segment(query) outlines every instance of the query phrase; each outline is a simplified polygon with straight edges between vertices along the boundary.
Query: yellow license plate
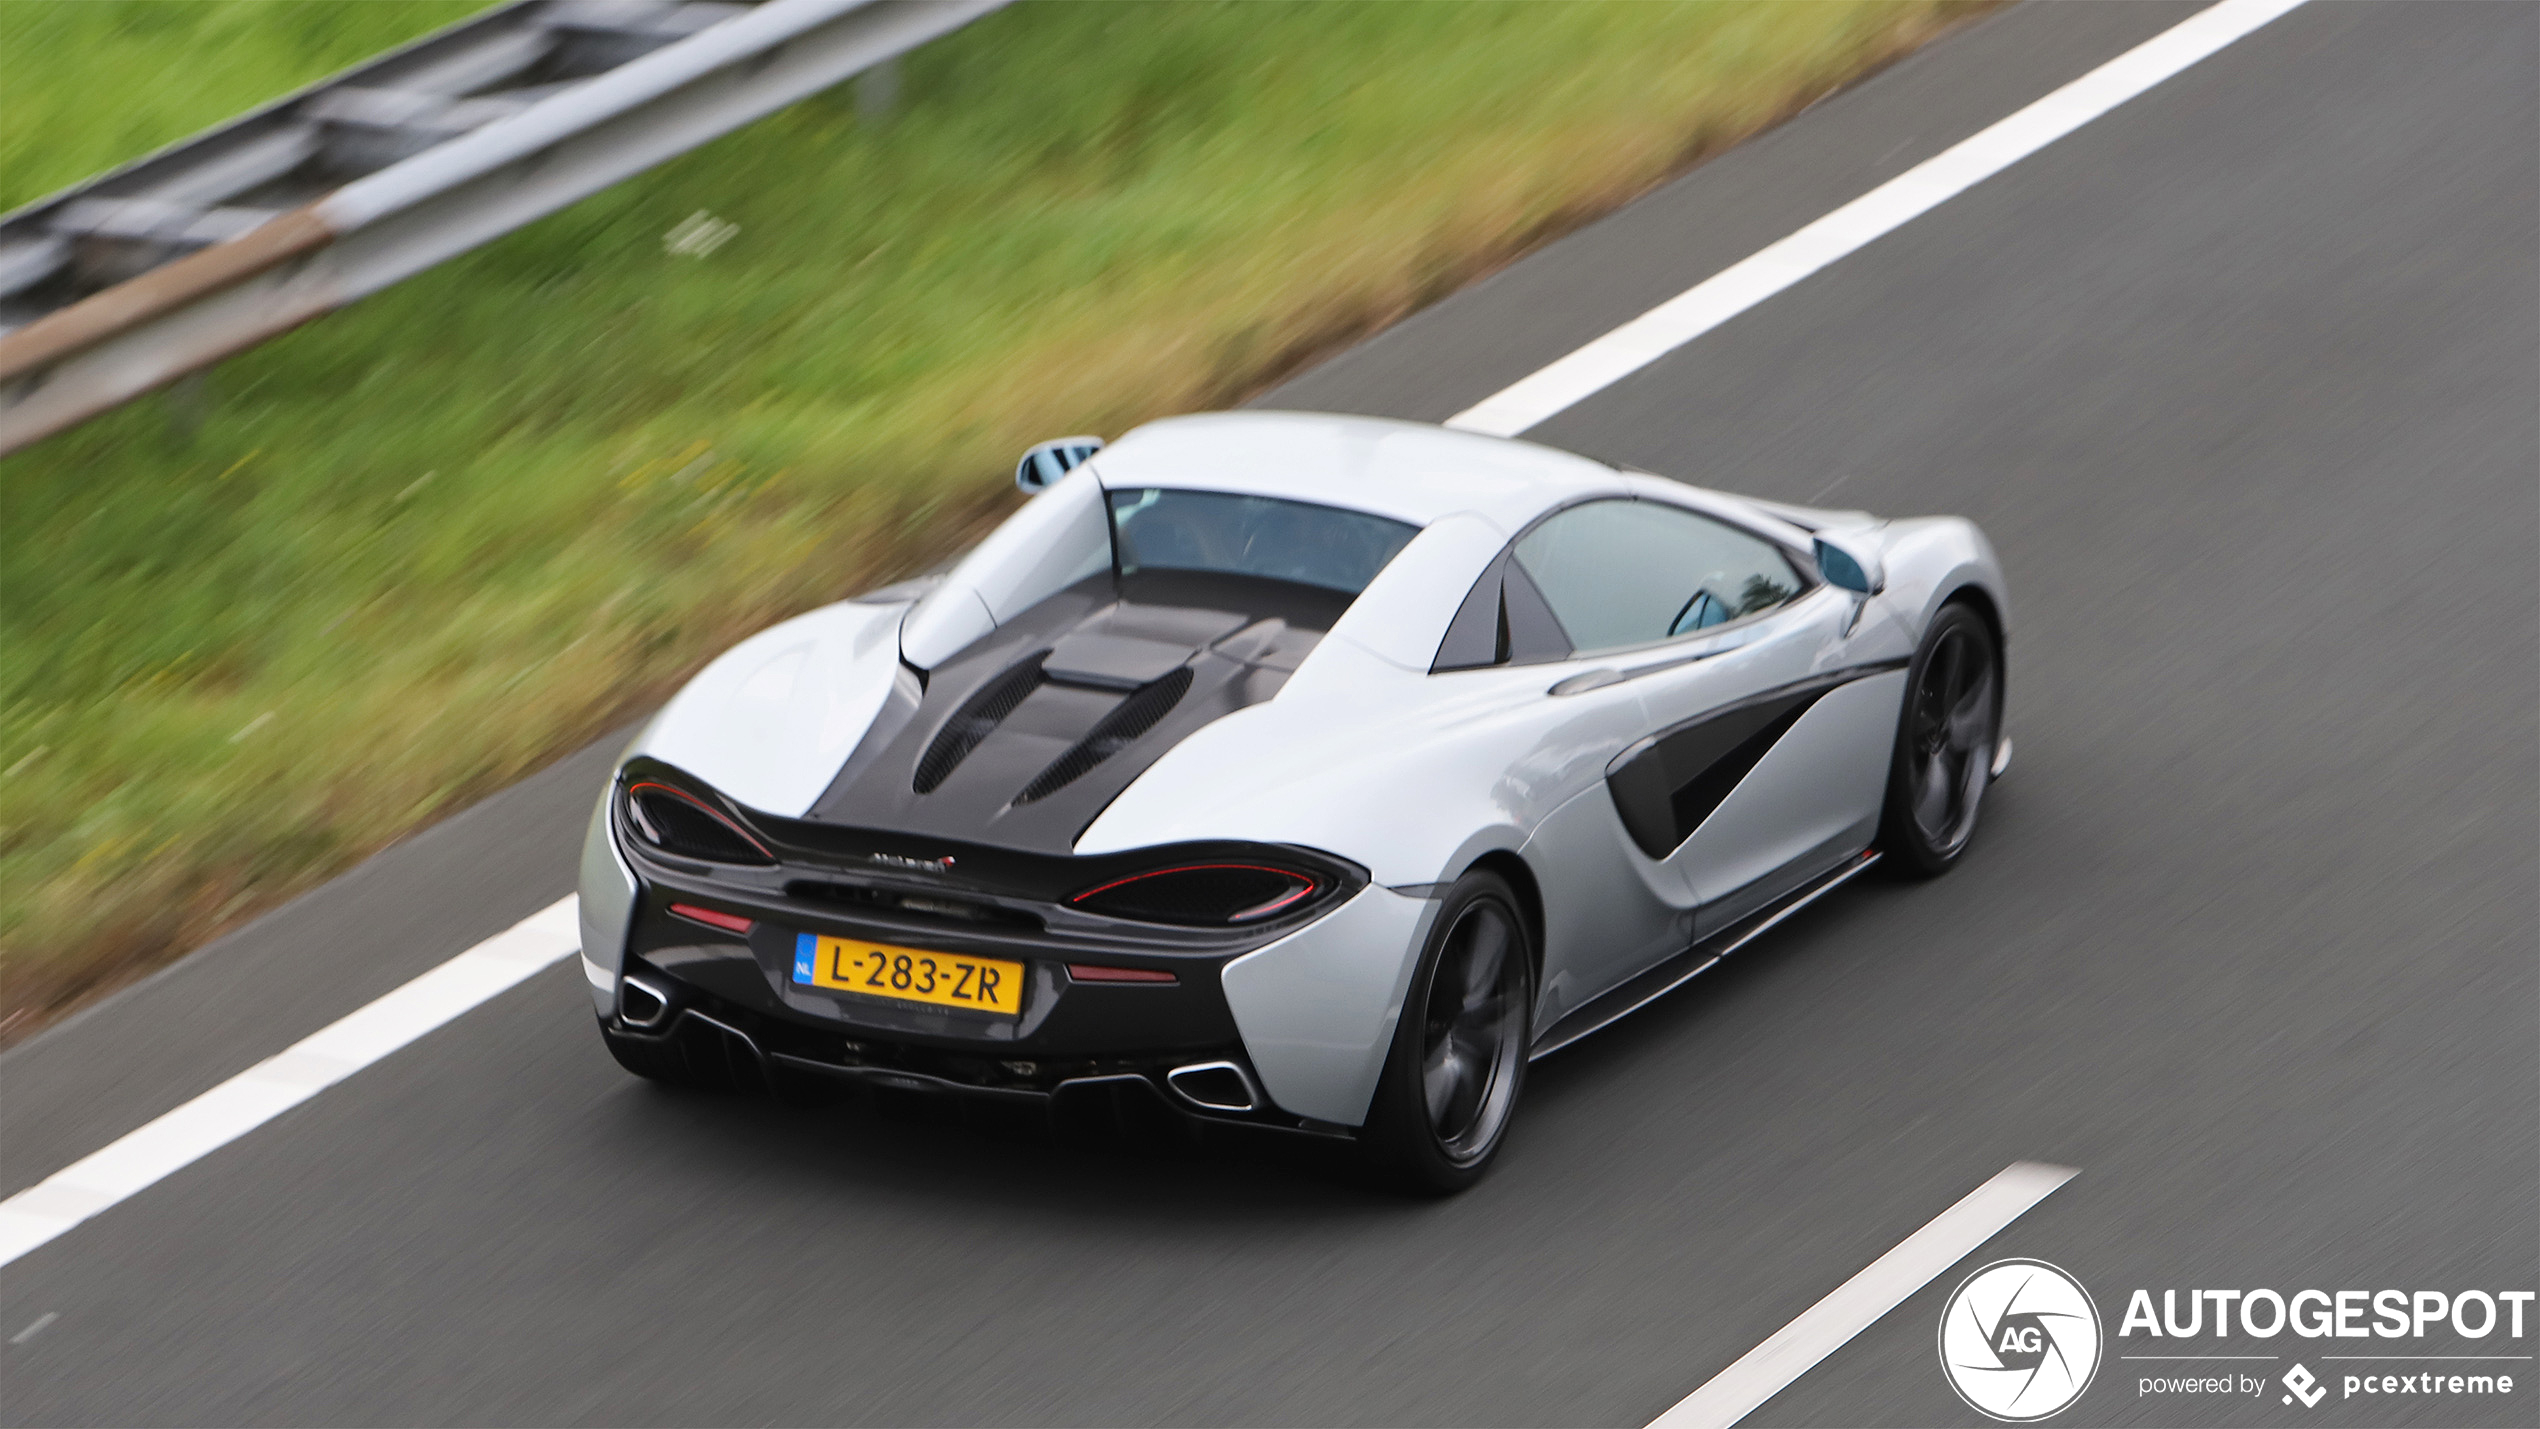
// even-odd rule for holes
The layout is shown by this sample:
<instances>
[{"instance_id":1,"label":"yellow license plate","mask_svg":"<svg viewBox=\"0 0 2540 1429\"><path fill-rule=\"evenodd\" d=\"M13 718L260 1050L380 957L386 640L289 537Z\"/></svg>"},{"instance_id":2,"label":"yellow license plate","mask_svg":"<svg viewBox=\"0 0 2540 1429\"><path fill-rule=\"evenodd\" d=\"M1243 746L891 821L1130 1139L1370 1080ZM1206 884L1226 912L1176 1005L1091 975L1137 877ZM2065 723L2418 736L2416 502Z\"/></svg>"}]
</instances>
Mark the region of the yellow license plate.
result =
<instances>
[{"instance_id":1,"label":"yellow license plate","mask_svg":"<svg viewBox=\"0 0 2540 1429\"><path fill-rule=\"evenodd\" d=\"M884 998L1010 1014L1019 1014L1026 966L1017 962L875 944L852 939L801 933L797 934L792 981L796 983Z\"/></svg>"}]
</instances>

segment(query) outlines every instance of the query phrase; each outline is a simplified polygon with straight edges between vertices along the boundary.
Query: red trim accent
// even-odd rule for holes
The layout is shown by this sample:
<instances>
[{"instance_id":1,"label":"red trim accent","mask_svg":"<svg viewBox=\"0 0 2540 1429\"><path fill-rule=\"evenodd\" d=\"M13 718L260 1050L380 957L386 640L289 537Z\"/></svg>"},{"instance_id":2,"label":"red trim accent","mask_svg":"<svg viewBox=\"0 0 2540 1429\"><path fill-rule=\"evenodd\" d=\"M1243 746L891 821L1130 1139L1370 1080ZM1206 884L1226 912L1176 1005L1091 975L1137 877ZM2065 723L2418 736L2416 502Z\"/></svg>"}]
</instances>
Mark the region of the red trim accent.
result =
<instances>
[{"instance_id":1,"label":"red trim accent","mask_svg":"<svg viewBox=\"0 0 2540 1429\"><path fill-rule=\"evenodd\" d=\"M1169 971L1071 963L1067 965L1070 980L1075 982L1098 983L1172 984L1178 983L1178 975Z\"/></svg>"},{"instance_id":2,"label":"red trim accent","mask_svg":"<svg viewBox=\"0 0 2540 1429\"><path fill-rule=\"evenodd\" d=\"M1246 921L1268 915L1288 906L1312 893L1317 885L1309 880L1291 892L1257 906L1228 915L1229 923Z\"/></svg>"},{"instance_id":3,"label":"red trim accent","mask_svg":"<svg viewBox=\"0 0 2540 1429\"><path fill-rule=\"evenodd\" d=\"M774 862L775 856L764 844L723 814L692 794L675 786L657 782L647 781L630 785L626 792L630 803L636 795L646 790L659 790L690 804L724 826L764 856Z\"/></svg>"},{"instance_id":4,"label":"red trim accent","mask_svg":"<svg viewBox=\"0 0 2540 1429\"><path fill-rule=\"evenodd\" d=\"M737 934L747 934L755 926L751 918L680 903L669 904L669 912L676 916Z\"/></svg>"},{"instance_id":5,"label":"red trim accent","mask_svg":"<svg viewBox=\"0 0 2540 1429\"><path fill-rule=\"evenodd\" d=\"M1227 863L1176 866L1130 875L1073 896L1068 901L1075 903L1132 882L1179 873L1225 869L1268 872L1300 880L1305 886L1299 893L1310 891L1317 886L1317 880L1289 869L1271 866Z\"/></svg>"}]
</instances>

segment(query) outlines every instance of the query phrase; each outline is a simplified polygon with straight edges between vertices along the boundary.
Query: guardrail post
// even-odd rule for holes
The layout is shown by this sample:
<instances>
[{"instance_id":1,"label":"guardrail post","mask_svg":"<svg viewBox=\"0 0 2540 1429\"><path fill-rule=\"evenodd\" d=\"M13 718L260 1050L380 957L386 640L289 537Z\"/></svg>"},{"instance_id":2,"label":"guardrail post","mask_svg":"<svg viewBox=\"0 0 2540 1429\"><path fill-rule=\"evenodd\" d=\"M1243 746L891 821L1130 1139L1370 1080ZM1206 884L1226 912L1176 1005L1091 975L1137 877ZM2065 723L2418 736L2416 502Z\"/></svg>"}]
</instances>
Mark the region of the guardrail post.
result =
<instances>
[{"instance_id":1,"label":"guardrail post","mask_svg":"<svg viewBox=\"0 0 2540 1429\"><path fill-rule=\"evenodd\" d=\"M878 125L887 121L896 107L900 93L900 74L897 60L890 58L859 74L854 82L856 115L861 124Z\"/></svg>"},{"instance_id":2,"label":"guardrail post","mask_svg":"<svg viewBox=\"0 0 2540 1429\"><path fill-rule=\"evenodd\" d=\"M167 387L163 401L170 431L182 442L190 443L203 427L211 410L211 397L206 369L197 369L177 378Z\"/></svg>"}]
</instances>

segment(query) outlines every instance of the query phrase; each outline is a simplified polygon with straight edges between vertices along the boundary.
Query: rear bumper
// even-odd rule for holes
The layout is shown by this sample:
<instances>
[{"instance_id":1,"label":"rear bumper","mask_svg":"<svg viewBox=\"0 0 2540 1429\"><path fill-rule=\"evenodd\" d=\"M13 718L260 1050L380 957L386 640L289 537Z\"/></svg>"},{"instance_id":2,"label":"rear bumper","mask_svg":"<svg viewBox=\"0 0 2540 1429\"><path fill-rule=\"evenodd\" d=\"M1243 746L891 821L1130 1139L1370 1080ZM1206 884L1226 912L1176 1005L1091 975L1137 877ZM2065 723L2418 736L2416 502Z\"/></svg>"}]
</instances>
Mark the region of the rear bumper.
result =
<instances>
[{"instance_id":1,"label":"rear bumper","mask_svg":"<svg viewBox=\"0 0 2540 1429\"><path fill-rule=\"evenodd\" d=\"M745 1094L784 1096L844 1092L923 1098L1001 1115L1001 1119L1063 1132L1138 1134L1273 1133L1330 1141L1352 1140L1352 1129L1299 1118L1274 1106L1240 1047L1036 1059L980 1056L863 1035L850 1037L753 1012L639 968L629 973L640 985L665 991L671 1000L648 1027L631 1026L622 1015L601 1021L600 1030L621 1062L635 1069L673 1067L689 1082Z\"/></svg>"},{"instance_id":2,"label":"rear bumper","mask_svg":"<svg viewBox=\"0 0 2540 1429\"><path fill-rule=\"evenodd\" d=\"M1346 1137L1351 1129L1300 1116L1273 1097L1248 1052L1223 986L1227 952L1089 947L1040 935L973 934L957 928L873 925L812 908L788 908L782 921L764 916L745 934L712 928L670 911L676 892L640 886L632 902L621 965L600 1027L622 1062L639 1071L666 1065L683 1080L737 1091L796 1094L841 1090L946 1098L1059 1127L1239 1127ZM798 982L794 947L801 932L819 932L1019 961L1025 968L1021 1011L1005 1015L844 993ZM1069 970L1079 960L1172 974L1171 982L1086 982Z\"/></svg>"},{"instance_id":3,"label":"rear bumper","mask_svg":"<svg viewBox=\"0 0 2540 1429\"><path fill-rule=\"evenodd\" d=\"M605 799L591 826L583 864L585 972L603 1028L619 1038L701 1037L746 1039L748 1064L869 1086L929 1077L991 1102L1009 1090L1056 1098L1060 1081L1121 1075L1141 1077L1175 1110L1345 1134L1364 1120L1435 903L1366 884L1280 928L1207 930L1120 922L956 883L930 884L994 906L991 919L920 917L906 910L800 897L790 868L710 871L639 856L619 845ZM1025 964L1025 991L1019 1015L860 996L811 985L797 967L798 941L807 934ZM1213 1061L1233 1067L1259 1106L1230 1114L1197 1107L1173 1085L1174 1071ZM662 990L670 1006L660 1019L628 1006L627 980L642 979ZM1172 980L1098 981L1069 971L1077 963ZM1021 870L1050 882L1089 877L1073 867ZM891 875L852 875L869 886Z\"/></svg>"},{"instance_id":4,"label":"rear bumper","mask_svg":"<svg viewBox=\"0 0 2540 1429\"><path fill-rule=\"evenodd\" d=\"M701 928L638 896L620 971L600 1014L613 1035L659 1037L691 1009L716 1028L751 1041L753 1059L810 1075L874 1084L929 1076L993 1099L1008 1090L1049 1094L1068 1078L1132 1075L1145 1078L1176 1108L1191 1109L1172 1079L1175 1070L1220 1061L1238 1069L1256 1105L1237 1114L1243 1121L1345 1133L1364 1121L1436 903L1372 886L1321 918L1257 948L1235 954L1132 955L1017 943L970 946L937 930L931 942L947 951L1022 959L1028 970L1022 1013L1008 1017L844 995L792 981L794 927L763 923L744 938ZM1068 969L1077 957L1174 973L1170 984L1080 983ZM666 1006L660 1018L629 1006L629 978L658 990Z\"/></svg>"}]
</instances>

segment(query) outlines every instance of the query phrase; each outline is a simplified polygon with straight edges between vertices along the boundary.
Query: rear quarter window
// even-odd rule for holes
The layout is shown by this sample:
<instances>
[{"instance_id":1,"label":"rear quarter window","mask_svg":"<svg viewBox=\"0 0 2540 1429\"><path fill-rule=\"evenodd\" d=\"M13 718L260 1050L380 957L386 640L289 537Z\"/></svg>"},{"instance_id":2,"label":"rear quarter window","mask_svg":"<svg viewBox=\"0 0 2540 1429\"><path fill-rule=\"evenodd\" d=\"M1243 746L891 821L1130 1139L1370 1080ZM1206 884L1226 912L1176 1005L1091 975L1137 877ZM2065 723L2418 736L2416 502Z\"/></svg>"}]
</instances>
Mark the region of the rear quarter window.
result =
<instances>
[{"instance_id":1,"label":"rear quarter window","mask_svg":"<svg viewBox=\"0 0 2540 1429\"><path fill-rule=\"evenodd\" d=\"M1778 546L1765 539L1685 509L1653 501L1614 499L1589 502L1552 515L1517 542L1514 556L1534 582L1579 655L1668 640L1776 608L1798 596L1806 585Z\"/></svg>"}]
</instances>

